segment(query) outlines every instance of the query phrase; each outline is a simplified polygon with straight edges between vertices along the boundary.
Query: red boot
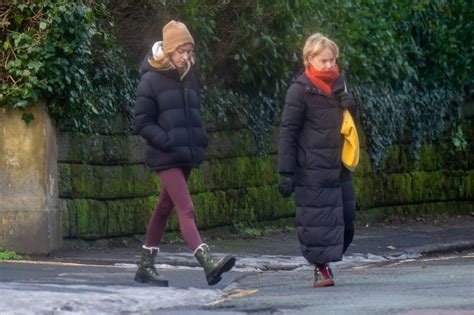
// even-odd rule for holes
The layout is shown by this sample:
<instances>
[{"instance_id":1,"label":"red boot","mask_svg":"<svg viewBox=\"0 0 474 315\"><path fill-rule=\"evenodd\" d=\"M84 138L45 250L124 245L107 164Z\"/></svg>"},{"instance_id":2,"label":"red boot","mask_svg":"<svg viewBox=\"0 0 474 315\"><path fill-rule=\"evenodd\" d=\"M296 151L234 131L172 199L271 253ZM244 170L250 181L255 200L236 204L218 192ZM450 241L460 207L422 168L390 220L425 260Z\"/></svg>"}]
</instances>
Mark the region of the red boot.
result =
<instances>
[{"instance_id":1,"label":"red boot","mask_svg":"<svg viewBox=\"0 0 474 315\"><path fill-rule=\"evenodd\" d=\"M315 267L314 275L315 275L314 287L318 287L333 286L335 283L333 279L332 272L329 268L328 264L317 264Z\"/></svg>"}]
</instances>

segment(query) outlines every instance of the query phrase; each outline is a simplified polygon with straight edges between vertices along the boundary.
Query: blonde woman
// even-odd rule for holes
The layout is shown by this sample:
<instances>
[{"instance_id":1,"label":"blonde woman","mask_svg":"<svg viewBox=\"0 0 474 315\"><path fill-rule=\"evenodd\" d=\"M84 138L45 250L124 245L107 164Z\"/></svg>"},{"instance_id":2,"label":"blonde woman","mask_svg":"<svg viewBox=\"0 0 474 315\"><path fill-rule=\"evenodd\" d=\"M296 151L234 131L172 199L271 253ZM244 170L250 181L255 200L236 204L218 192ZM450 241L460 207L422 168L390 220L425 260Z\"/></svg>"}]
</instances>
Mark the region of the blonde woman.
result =
<instances>
[{"instance_id":1,"label":"blonde woman","mask_svg":"<svg viewBox=\"0 0 474 315\"><path fill-rule=\"evenodd\" d=\"M134 111L136 132L147 141L146 163L151 169L157 172L162 182L162 187L155 210L148 224L142 255L135 277L135 281L168 287L168 281L160 276L154 266L154 258L159 251L159 247L169 217L173 209L176 208L182 237L204 269L208 285L214 285L220 281L222 273L229 271L235 265L235 257L228 255L218 260L210 253L209 246L202 241L194 219L194 207L188 188L187 181L192 169L199 166L203 160L208 143L207 134L204 128L200 114L199 93L198 85L193 72L193 59L194 41L185 24L171 20L163 29L163 40L154 44L150 55L145 59L140 70L140 81L138 85L136 103Z\"/></svg>"},{"instance_id":2,"label":"blonde woman","mask_svg":"<svg viewBox=\"0 0 474 315\"><path fill-rule=\"evenodd\" d=\"M344 109L354 110L353 97L349 94L344 77L340 73L337 63L339 48L334 42L317 32L308 38L303 49L303 58L305 70L293 80L287 92L282 117L278 148L278 168L280 175L279 191L284 196L289 196L295 191L297 230L303 256L315 266L315 274L314 287L334 286L333 274L329 266L330 262L340 261L353 239L355 210L354 191L351 173L341 162L341 154L343 138L340 132L342 123Z\"/></svg>"}]
</instances>

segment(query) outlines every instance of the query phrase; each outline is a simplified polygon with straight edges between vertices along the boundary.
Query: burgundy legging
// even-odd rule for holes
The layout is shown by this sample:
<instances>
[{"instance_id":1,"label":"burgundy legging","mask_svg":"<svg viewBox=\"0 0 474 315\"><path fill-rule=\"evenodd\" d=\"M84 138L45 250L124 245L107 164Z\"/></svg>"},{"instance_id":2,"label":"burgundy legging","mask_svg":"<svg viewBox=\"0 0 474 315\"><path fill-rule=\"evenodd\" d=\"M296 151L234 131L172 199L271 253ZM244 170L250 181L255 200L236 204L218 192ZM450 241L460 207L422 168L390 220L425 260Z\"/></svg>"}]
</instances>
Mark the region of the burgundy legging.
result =
<instances>
[{"instance_id":1,"label":"burgundy legging","mask_svg":"<svg viewBox=\"0 0 474 315\"><path fill-rule=\"evenodd\" d=\"M154 212L148 224L145 242L145 246L150 247L158 247L165 230L168 218L171 214L174 206L176 206L181 234L188 247L193 251L202 243L202 241L194 220L194 213L195 209L188 188L187 181L191 172L191 168L172 168L158 172L162 182L162 189Z\"/></svg>"}]
</instances>

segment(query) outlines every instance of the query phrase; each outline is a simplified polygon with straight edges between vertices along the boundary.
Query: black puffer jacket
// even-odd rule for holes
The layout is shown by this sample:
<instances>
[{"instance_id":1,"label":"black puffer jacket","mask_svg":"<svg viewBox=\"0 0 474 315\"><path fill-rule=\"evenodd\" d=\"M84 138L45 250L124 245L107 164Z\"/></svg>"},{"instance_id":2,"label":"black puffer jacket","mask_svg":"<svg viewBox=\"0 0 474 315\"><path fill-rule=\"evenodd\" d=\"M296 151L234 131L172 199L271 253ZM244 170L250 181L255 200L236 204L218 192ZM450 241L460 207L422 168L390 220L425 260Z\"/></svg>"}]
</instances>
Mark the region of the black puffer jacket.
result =
<instances>
[{"instance_id":1,"label":"black puffer jacket","mask_svg":"<svg viewBox=\"0 0 474 315\"><path fill-rule=\"evenodd\" d=\"M342 125L343 111L338 105L334 94L345 88L345 82L342 74L335 82L332 95L328 95L315 86L303 72L294 79L287 92L281 125L278 149L279 158L278 163L279 173L294 176L295 185L297 230L303 256L311 263L324 263L342 260L344 236L344 225L341 171L342 170L341 155L343 140L340 130Z\"/></svg>"},{"instance_id":2,"label":"black puffer jacket","mask_svg":"<svg viewBox=\"0 0 474 315\"><path fill-rule=\"evenodd\" d=\"M199 94L198 85L192 70L181 79L177 70L158 70L150 66L147 60L149 56L147 56L141 65L140 74L140 81L137 88L136 102L134 112L136 132L144 138L148 145L146 156L147 165L154 170L161 170L176 167L197 167L203 161L208 142L207 134L204 128L200 114Z\"/></svg>"}]
</instances>

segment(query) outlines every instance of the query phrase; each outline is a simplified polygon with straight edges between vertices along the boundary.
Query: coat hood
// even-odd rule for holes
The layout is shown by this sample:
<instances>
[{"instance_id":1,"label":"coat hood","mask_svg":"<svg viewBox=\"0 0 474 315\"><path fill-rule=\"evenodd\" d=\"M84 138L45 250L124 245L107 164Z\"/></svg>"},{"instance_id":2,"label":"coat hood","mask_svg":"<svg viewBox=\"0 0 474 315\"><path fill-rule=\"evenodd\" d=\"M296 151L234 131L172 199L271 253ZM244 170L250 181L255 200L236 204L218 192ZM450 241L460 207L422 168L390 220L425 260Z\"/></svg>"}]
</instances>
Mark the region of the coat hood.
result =
<instances>
[{"instance_id":1,"label":"coat hood","mask_svg":"<svg viewBox=\"0 0 474 315\"><path fill-rule=\"evenodd\" d=\"M141 63L139 68L139 72L140 76L144 75L146 72L150 71L154 71L155 69L154 70L150 64L149 65L148 59L152 57L152 54L150 53L148 53L144 58Z\"/></svg>"},{"instance_id":2,"label":"coat hood","mask_svg":"<svg viewBox=\"0 0 474 315\"><path fill-rule=\"evenodd\" d=\"M140 77L142 77L145 73L150 72L158 72L168 77L178 80L182 80L188 73L192 72L192 69L191 64L188 63L188 66L186 70L183 74L180 74L178 70L176 68L161 70L157 69L150 65L149 61L148 63L149 58L152 58L152 53L148 53L144 58L142 61L140 65L139 72Z\"/></svg>"}]
</instances>

